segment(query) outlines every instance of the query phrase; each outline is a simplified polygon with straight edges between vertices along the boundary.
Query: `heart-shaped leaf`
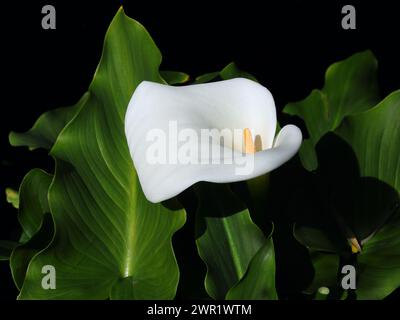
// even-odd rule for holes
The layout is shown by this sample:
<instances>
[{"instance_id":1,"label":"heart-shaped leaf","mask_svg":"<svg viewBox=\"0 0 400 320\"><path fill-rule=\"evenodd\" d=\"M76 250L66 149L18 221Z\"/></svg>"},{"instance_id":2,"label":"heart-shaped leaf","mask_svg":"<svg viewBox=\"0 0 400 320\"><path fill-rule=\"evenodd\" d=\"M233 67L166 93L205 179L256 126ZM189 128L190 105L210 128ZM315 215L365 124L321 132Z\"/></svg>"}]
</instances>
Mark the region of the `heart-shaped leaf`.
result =
<instances>
[{"instance_id":1,"label":"heart-shaped leaf","mask_svg":"<svg viewBox=\"0 0 400 320\"><path fill-rule=\"evenodd\" d=\"M51 151L56 163L55 176L49 190L49 204L55 225L55 236L49 247L35 256L30 263L19 298L50 299L104 299L109 298L142 299L169 299L174 297L179 277L179 272L172 248L171 237L185 222L185 212L177 206L149 203L143 194L129 153L124 132L124 116L129 100L137 85L144 80L163 82L158 70L161 59L160 53L143 26L126 16L121 8L114 18L107 32L102 57L83 104L59 135ZM52 265L56 274L56 289L43 290L41 283L43 276L42 267Z\"/></svg>"}]
</instances>

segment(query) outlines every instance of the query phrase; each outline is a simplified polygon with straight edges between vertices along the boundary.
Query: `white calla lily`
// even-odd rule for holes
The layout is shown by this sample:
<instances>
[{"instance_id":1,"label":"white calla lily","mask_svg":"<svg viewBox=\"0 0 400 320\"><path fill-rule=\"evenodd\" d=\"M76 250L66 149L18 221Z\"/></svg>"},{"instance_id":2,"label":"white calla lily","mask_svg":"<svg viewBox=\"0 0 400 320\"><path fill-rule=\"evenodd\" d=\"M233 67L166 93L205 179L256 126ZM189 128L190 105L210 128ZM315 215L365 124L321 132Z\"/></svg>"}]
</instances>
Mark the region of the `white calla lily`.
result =
<instances>
[{"instance_id":1,"label":"white calla lily","mask_svg":"<svg viewBox=\"0 0 400 320\"><path fill-rule=\"evenodd\" d=\"M125 117L125 131L130 152L144 193L150 202L159 202L173 197L197 182L204 181L219 183L226 183L251 179L275 169L293 157L300 147L302 140L301 130L293 125L286 125L275 138L277 120L273 97L265 87L253 81L241 78L216 82L176 87L145 81L138 86L131 99ZM208 132L212 132L211 136L204 136ZM212 152L219 148L219 152Z\"/></svg>"}]
</instances>

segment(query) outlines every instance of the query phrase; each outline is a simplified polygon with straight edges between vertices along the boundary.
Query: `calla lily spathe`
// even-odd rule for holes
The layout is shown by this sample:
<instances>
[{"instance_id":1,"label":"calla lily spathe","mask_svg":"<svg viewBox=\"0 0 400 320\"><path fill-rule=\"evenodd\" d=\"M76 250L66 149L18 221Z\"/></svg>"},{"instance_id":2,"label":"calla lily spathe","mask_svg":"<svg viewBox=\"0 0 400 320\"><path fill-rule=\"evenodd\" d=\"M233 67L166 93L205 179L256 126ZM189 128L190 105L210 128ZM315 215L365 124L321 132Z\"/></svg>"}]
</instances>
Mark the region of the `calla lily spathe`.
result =
<instances>
[{"instance_id":1,"label":"calla lily spathe","mask_svg":"<svg viewBox=\"0 0 400 320\"><path fill-rule=\"evenodd\" d=\"M277 168L294 156L300 147L302 140L301 130L293 125L288 125L282 128L275 138L275 133L277 124L275 104L271 93L263 86L253 81L241 78L216 82L176 87L145 81L138 86L131 99L125 117L125 131L131 156L133 160L144 194L150 202L160 202L173 197L197 182L204 181L219 183L226 183L245 180L259 176ZM171 120L176 123L178 131L189 128L200 134L201 129L229 129L234 130L243 129L243 139L252 141L254 137L258 137L258 145L255 153L243 154L243 144L233 140L231 147L223 145L238 156L251 158L253 162L253 169L243 174L237 174L237 170L241 165L235 162L230 163L224 159L216 163L212 160L200 163L149 163L146 153L153 142L148 140L148 133L155 129L165 132L169 132ZM212 139L210 144L221 145L221 139ZM209 148L200 144L200 149Z\"/></svg>"}]
</instances>

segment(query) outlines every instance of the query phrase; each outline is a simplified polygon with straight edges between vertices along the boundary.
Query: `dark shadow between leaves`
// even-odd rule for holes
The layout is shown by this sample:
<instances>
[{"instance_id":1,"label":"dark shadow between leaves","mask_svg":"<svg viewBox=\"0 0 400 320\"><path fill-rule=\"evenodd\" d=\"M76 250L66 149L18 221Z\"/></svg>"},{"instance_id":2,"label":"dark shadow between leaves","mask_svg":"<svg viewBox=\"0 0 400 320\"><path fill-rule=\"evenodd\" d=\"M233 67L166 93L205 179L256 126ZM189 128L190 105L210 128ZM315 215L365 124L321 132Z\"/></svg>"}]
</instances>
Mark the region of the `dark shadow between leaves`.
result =
<instances>
[{"instance_id":1,"label":"dark shadow between leaves","mask_svg":"<svg viewBox=\"0 0 400 320\"><path fill-rule=\"evenodd\" d=\"M176 258L179 266L180 274L180 280L178 284L177 293L175 298L176 300L199 299L210 299L204 288L204 280L207 270L205 265L198 254L194 236L195 224L195 215L198 202L192 186L179 195L178 199L185 209L187 214L187 220L184 226L173 235L173 245Z\"/></svg>"},{"instance_id":2,"label":"dark shadow between leaves","mask_svg":"<svg viewBox=\"0 0 400 320\"><path fill-rule=\"evenodd\" d=\"M399 197L397 191L385 182L373 177L361 177L357 158L351 146L341 138L332 133L327 133L316 146L317 154L319 163L319 167L317 171L319 178L319 187L326 193L326 197L328 201L329 213L334 219L346 238L352 237L356 237L359 242L363 241L381 227L390 217L399 203Z\"/></svg>"},{"instance_id":3,"label":"dark shadow between leaves","mask_svg":"<svg viewBox=\"0 0 400 320\"><path fill-rule=\"evenodd\" d=\"M196 225L195 236L197 240L206 230L205 218L219 218L228 217L247 209L245 205L233 192L228 184L221 184L205 182L198 182L193 187L199 200L196 216Z\"/></svg>"},{"instance_id":4,"label":"dark shadow between leaves","mask_svg":"<svg viewBox=\"0 0 400 320\"><path fill-rule=\"evenodd\" d=\"M373 177L361 177L357 159L350 145L338 136L332 133L327 133L316 146L319 166L315 174L309 174L309 178L303 189L298 192L295 202L297 207L302 214L297 220L297 233L306 246L320 250L324 249L321 241L335 245L337 253L349 252L350 247L347 243L347 239L355 237L360 243L369 237L385 223L393 213L399 202L398 194L391 186ZM303 233L309 228L320 231L319 236L314 239L312 235L307 238L299 232L303 227ZM331 246L325 250L331 252ZM327 238L322 241L320 236Z\"/></svg>"},{"instance_id":5,"label":"dark shadow between leaves","mask_svg":"<svg viewBox=\"0 0 400 320\"><path fill-rule=\"evenodd\" d=\"M296 213L294 233L298 241L309 248L310 252L327 252L337 254L340 258L339 265L350 264L357 265L357 255L353 254L349 239L355 238L362 251L362 245L369 239L384 225L388 223L400 205L400 201L397 191L385 182L373 177L362 177L360 171L357 158L351 146L341 138L333 133L329 133L322 137L316 147L319 166L315 172L311 173L305 170L303 182L290 202L289 211ZM339 267L336 279L340 278ZM356 293L350 292L351 296Z\"/></svg>"},{"instance_id":6,"label":"dark shadow between leaves","mask_svg":"<svg viewBox=\"0 0 400 320\"><path fill-rule=\"evenodd\" d=\"M184 208L181 203L180 203L176 197L173 197L173 198L166 200L162 202L162 205L166 208L173 211L177 211L182 209Z\"/></svg>"}]
</instances>

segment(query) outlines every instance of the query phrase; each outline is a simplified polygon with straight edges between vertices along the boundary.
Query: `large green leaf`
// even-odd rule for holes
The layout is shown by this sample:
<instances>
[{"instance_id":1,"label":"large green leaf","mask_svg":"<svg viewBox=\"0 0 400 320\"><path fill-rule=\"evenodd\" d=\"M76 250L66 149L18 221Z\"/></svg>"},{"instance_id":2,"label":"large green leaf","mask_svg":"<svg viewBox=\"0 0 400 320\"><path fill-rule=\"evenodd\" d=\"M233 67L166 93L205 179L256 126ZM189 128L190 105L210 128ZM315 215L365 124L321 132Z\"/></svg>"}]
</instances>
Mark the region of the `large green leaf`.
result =
<instances>
[{"instance_id":1,"label":"large green leaf","mask_svg":"<svg viewBox=\"0 0 400 320\"><path fill-rule=\"evenodd\" d=\"M314 220L318 220L318 216L327 221L319 230L302 226L295 229L296 238L312 250L327 251L342 257L344 263L355 263L357 274L357 285L356 296L360 299L383 299L400 285L399 217L400 169L399 149L400 143L400 131L397 124L400 117L400 91L395 91L375 107L362 113L345 118L342 124L335 132L336 140L326 139L329 135L320 140L318 149L320 167L317 172L323 184L318 188L325 205L320 207L319 213L314 215ZM361 251L356 256L350 257L340 249L341 243L351 236L355 238L361 246ZM337 272L334 267L329 273L328 268L318 264L318 260L314 258L314 266L318 274L331 279L335 277ZM336 223L323 217L324 207L329 208L331 216L337 218ZM336 237L329 237L328 231L339 230Z\"/></svg>"},{"instance_id":2,"label":"large green leaf","mask_svg":"<svg viewBox=\"0 0 400 320\"><path fill-rule=\"evenodd\" d=\"M35 256L29 265L24 283L19 298L50 299L104 299L108 298L141 299L169 299L174 297L179 277L179 272L172 248L171 237L185 222L185 212L176 206L149 203L142 192L130 157L124 131L124 114L130 98L137 85L144 80L163 82L158 72L161 56L156 46L142 25L127 17L121 8L116 15L107 32L101 60L89 89L85 103L62 131L51 151L56 163L55 176L49 190L49 204L55 225L55 236L49 247ZM45 290L41 287L42 269L46 265L54 265L56 272L56 290Z\"/></svg>"},{"instance_id":3,"label":"large green leaf","mask_svg":"<svg viewBox=\"0 0 400 320\"><path fill-rule=\"evenodd\" d=\"M308 174L317 182L313 183L306 183L306 178L294 202L305 212L302 221L308 216L306 226L300 224L295 227L296 236L302 243L315 250L344 253L350 249L347 240L354 237L361 241L367 238L376 230L383 225L388 218L393 214L393 206L398 200L398 193L388 185L375 177L360 176L361 174L357 158L351 145L342 138L333 133L328 133L321 139L317 145L319 168L314 174Z\"/></svg>"},{"instance_id":4,"label":"large green leaf","mask_svg":"<svg viewBox=\"0 0 400 320\"><path fill-rule=\"evenodd\" d=\"M206 183L200 183L195 186L199 197L199 205L197 215L197 237L196 242L200 256L207 266L207 272L205 283L207 292L213 299L224 299L230 289L238 283L245 274L252 259L266 242L266 238L259 228L252 221L249 212L240 200L233 194L228 185L222 185ZM275 272L269 266L261 264L262 257L258 257L250 273L255 273L254 269L259 266L259 272ZM241 291L241 298L250 298L257 293L252 293L247 290L247 284L243 284L243 291L239 288L235 292ZM269 245L265 252L259 255L271 254ZM272 287L273 283L266 283Z\"/></svg>"},{"instance_id":5,"label":"large green leaf","mask_svg":"<svg viewBox=\"0 0 400 320\"><path fill-rule=\"evenodd\" d=\"M237 284L228 291L226 298L230 300L239 300L243 299L250 300L277 300L277 295L275 285L275 258L274 247L271 233L265 243L253 257L245 274Z\"/></svg>"},{"instance_id":6,"label":"large green leaf","mask_svg":"<svg viewBox=\"0 0 400 320\"><path fill-rule=\"evenodd\" d=\"M298 116L305 122L310 138L305 140L300 150L300 157L305 168L309 170L315 170L317 167L317 161L314 148L318 141L324 134L337 128L341 123L345 116L355 114L367 110L375 105L379 100L377 80L377 62L373 54L369 51L365 51L354 55L329 67L325 75L325 83L322 90L313 90L307 98L299 102L290 103L282 110L289 115Z\"/></svg>"},{"instance_id":7,"label":"large green leaf","mask_svg":"<svg viewBox=\"0 0 400 320\"><path fill-rule=\"evenodd\" d=\"M78 102L76 105L68 107L62 107L46 112L40 116L33 126L29 131L22 133L11 132L9 136L10 144L14 146L27 146L31 150L39 148L43 148L47 150L51 149L61 131L85 103L89 94L85 94Z\"/></svg>"},{"instance_id":8,"label":"large green leaf","mask_svg":"<svg viewBox=\"0 0 400 320\"><path fill-rule=\"evenodd\" d=\"M353 148L360 167L361 175L377 179L387 184L386 190L392 188L392 192L388 191L385 193L386 197L380 196L387 204L386 210L378 213L387 217L386 211L391 211L392 215L387 222L365 241L362 252L357 257L358 264L357 295L358 299L382 299L400 286L400 213L398 209L400 205L399 195L400 191L400 128L398 124L400 120L400 89L391 94L375 107L359 115L348 117L337 131ZM375 189L374 194L379 194Z\"/></svg>"},{"instance_id":9,"label":"large green leaf","mask_svg":"<svg viewBox=\"0 0 400 320\"><path fill-rule=\"evenodd\" d=\"M342 125L336 132L351 145L357 158L362 176L373 177L385 182L400 193L400 159L399 155L400 149L400 128L399 124L400 118L400 90L394 92L387 97L374 108L356 116L347 117Z\"/></svg>"}]
</instances>

